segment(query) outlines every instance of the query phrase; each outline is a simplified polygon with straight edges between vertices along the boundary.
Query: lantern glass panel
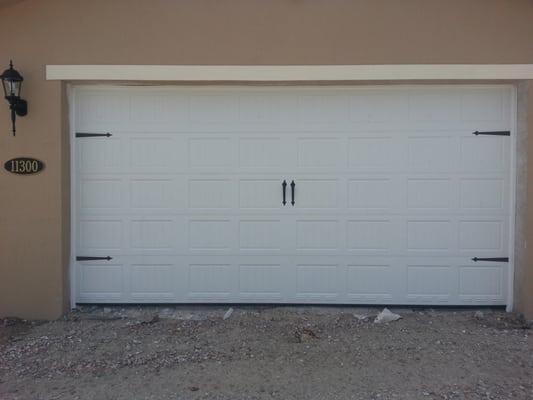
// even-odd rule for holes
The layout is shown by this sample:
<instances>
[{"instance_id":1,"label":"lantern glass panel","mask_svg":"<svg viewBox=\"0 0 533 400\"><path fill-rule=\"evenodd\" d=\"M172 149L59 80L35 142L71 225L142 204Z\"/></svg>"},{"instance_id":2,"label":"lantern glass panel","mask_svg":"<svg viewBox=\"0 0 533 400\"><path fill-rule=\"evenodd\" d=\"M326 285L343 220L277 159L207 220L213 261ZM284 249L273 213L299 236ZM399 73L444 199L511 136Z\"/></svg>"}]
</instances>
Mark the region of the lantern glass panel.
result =
<instances>
[{"instance_id":1,"label":"lantern glass panel","mask_svg":"<svg viewBox=\"0 0 533 400\"><path fill-rule=\"evenodd\" d=\"M19 97L20 95L21 88L22 82L20 81L16 81L5 79L4 79L2 83L3 83L4 94L6 97L10 96L14 96Z\"/></svg>"}]
</instances>

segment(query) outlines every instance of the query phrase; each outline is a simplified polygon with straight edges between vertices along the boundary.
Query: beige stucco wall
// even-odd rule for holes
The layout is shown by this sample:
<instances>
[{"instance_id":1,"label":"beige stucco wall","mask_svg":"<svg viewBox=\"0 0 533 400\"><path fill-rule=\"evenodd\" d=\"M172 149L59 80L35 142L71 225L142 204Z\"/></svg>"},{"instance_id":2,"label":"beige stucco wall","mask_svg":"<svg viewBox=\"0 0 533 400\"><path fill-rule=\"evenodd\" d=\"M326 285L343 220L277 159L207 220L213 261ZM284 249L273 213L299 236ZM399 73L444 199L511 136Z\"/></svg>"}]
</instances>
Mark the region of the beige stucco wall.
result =
<instances>
[{"instance_id":1,"label":"beige stucco wall","mask_svg":"<svg viewBox=\"0 0 533 400\"><path fill-rule=\"evenodd\" d=\"M11 0L0 3L0 68L12 58L25 79L23 93L29 104L29 116L18 119L18 137L10 137L8 107L0 104L0 162L22 154L45 160L46 169L41 175L21 177L0 171L0 316L11 315L29 318L56 318L65 310L68 295L69 207L67 117L64 83L44 80L45 64L406 64L429 63L533 63L533 2L528 0L243 0ZM527 260L533 256L533 247L525 249L525 239L533 240L533 207L524 207L523 242L517 243L524 251L519 307L533 318L533 268ZM528 89L525 98L529 99L527 132L533 136L533 89ZM526 163L533 171L533 148ZM526 185L529 198L533 198L533 184Z\"/></svg>"}]
</instances>

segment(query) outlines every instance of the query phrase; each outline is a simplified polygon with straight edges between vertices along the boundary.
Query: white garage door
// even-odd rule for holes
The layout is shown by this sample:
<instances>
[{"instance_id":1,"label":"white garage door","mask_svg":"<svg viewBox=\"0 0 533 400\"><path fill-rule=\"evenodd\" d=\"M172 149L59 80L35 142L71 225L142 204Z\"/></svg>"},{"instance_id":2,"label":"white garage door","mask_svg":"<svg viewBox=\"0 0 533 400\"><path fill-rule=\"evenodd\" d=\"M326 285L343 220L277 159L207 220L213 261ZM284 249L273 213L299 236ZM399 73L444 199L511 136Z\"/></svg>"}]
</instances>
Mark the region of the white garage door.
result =
<instances>
[{"instance_id":1,"label":"white garage door","mask_svg":"<svg viewBox=\"0 0 533 400\"><path fill-rule=\"evenodd\" d=\"M512 88L501 86L417 86L368 88L330 87L206 87L158 88L136 87L110 88L80 87L74 90L74 151L75 257L76 302L269 302L273 303L506 304L508 291L511 194L511 159L513 100ZM286 204L282 204L284 180ZM91 136L108 132L112 136Z\"/></svg>"}]
</instances>

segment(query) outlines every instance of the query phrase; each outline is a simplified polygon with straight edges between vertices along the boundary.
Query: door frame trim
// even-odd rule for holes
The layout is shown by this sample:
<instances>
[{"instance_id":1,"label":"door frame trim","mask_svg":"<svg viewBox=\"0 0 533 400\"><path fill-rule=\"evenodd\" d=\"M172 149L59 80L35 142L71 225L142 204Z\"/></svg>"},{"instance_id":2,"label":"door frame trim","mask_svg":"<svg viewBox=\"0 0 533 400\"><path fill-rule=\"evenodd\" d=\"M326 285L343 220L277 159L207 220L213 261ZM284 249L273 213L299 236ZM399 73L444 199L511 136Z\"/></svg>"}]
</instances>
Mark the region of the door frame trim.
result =
<instances>
[{"instance_id":1,"label":"door frame trim","mask_svg":"<svg viewBox=\"0 0 533 400\"><path fill-rule=\"evenodd\" d=\"M440 80L524 80L533 79L533 64L408 64L392 65L264 65L180 65L46 65L46 80L97 81L159 81L208 82L225 81L256 82L349 81L366 81L397 80L401 81Z\"/></svg>"}]
</instances>

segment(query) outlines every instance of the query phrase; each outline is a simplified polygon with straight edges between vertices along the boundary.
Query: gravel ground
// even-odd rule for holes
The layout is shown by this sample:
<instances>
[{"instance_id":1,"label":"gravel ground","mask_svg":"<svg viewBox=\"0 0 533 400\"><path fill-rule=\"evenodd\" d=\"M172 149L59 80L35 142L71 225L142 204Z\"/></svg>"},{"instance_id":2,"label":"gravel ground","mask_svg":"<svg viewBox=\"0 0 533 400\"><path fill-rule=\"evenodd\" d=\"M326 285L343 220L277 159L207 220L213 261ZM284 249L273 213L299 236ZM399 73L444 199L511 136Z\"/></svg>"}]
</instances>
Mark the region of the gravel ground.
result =
<instances>
[{"instance_id":1,"label":"gravel ground","mask_svg":"<svg viewBox=\"0 0 533 400\"><path fill-rule=\"evenodd\" d=\"M0 320L0 400L31 399L284 399L410 399L533 399L533 342L530 327L514 315L497 310L432 310L391 309L404 317L396 322L377 324L372 321L379 310L371 309L323 307L239 307L224 321L223 316L227 310L219 307L177 308L138 307L122 308L88 307L72 313L63 320L45 323L10 319Z\"/></svg>"}]
</instances>

